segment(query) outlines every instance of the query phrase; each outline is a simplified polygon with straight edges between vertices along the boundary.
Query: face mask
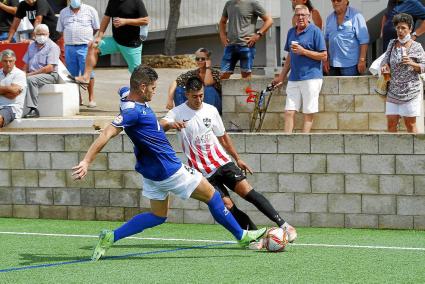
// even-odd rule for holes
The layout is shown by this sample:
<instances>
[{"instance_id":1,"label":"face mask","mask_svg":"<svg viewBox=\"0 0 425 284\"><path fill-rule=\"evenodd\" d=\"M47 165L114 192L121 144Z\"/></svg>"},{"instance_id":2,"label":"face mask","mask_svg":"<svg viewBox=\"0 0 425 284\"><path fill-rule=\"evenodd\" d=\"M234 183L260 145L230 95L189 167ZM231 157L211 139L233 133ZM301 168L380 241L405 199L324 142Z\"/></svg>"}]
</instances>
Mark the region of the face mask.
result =
<instances>
[{"instance_id":1,"label":"face mask","mask_svg":"<svg viewBox=\"0 0 425 284\"><path fill-rule=\"evenodd\" d=\"M48 38L48 36L44 35L38 35L35 37L35 41L39 44L45 44Z\"/></svg>"},{"instance_id":2,"label":"face mask","mask_svg":"<svg viewBox=\"0 0 425 284\"><path fill-rule=\"evenodd\" d=\"M81 0L71 0L70 2L70 6L75 9L76 9L80 8L81 4Z\"/></svg>"},{"instance_id":3,"label":"face mask","mask_svg":"<svg viewBox=\"0 0 425 284\"><path fill-rule=\"evenodd\" d=\"M407 35L402 39L398 38L398 40L401 44L405 44L406 43L411 39L411 35L409 34Z\"/></svg>"}]
</instances>

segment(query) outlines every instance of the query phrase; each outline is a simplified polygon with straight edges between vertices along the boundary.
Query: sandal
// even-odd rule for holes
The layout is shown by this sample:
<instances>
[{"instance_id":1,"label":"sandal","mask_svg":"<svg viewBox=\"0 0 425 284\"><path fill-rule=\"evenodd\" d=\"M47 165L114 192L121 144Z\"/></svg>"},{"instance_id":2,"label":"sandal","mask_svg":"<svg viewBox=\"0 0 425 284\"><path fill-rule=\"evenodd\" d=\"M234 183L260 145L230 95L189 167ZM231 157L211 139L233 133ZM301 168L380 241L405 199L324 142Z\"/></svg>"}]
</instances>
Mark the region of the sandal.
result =
<instances>
[{"instance_id":1,"label":"sandal","mask_svg":"<svg viewBox=\"0 0 425 284\"><path fill-rule=\"evenodd\" d=\"M75 77L69 74L68 76L67 74L67 78L71 80L71 82L79 85L83 90L87 90L88 88L89 83L85 82L83 82L78 80L77 81Z\"/></svg>"},{"instance_id":2,"label":"sandal","mask_svg":"<svg viewBox=\"0 0 425 284\"><path fill-rule=\"evenodd\" d=\"M88 86L89 84L89 82L85 82L77 80L76 77L73 76L69 74L67 76L68 80L69 79L74 83L84 86Z\"/></svg>"}]
</instances>

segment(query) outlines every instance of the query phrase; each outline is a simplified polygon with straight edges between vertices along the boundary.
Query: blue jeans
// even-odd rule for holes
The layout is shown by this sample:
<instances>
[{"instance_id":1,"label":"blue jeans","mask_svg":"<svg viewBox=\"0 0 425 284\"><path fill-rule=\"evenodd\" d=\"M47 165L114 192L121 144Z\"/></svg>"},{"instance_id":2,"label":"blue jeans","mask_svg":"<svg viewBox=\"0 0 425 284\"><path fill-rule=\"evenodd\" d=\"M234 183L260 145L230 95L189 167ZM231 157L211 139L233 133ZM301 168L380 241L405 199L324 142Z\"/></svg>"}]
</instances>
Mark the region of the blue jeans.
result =
<instances>
[{"instance_id":1,"label":"blue jeans","mask_svg":"<svg viewBox=\"0 0 425 284\"><path fill-rule=\"evenodd\" d=\"M7 40L8 36L8 32L0 32L0 41ZM16 42L15 37L16 36L14 36L11 41L12 43Z\"/></svg>"},{"instance_id":2,"label":"blue jeans","mask_svg":"<svg viewBox=\"0 0 425 284\"><path fill-rule=\"evenodd\" d=\"M330 69L329 76L358 76L359 74L357 67L357 65L353 65L355 66L347 67L334 67L330 66Z\"/></svg>"},{"instance_id":3,"label":"blue jeans","mask_svg":"<svg viewBox=\"0 0 425 284\"><path fill-rule=\"evenodd\" d=\"M252 71L253 63L255 57L256 51L255 47L242 46L238 45L229 45L225 47L225 48L221 63L221 72L226 73L233 73L237 62L240 61L240 67L242 72L250 73Z\"/></svg>"},{"instance_id":4,"label":"blue jeans","mask_svg":"<svg viewBox=\"0 0 425 284\"><path fill-rule=\"evenodd\" d=\"M221 96L219 92L212 86L205 86L204 89L204 102L214 106L216 107L220 115L222 114L222 105ZM178 86L177 86L175 91L174 94L174 100L175 106L177 106L184 103L187 99L185 95L185 88Z\"/></svg>"},{"instance_id":5,"label":"blue jeans","mask_svg":"<svg viewBox=\"0 0 425 284\"><path fill-rule=\"evenodd\" d=\"M86 58L88 50L88 46L87 44L83 44L81 45L65 45L65 58L66 66L68 70L72 76L78 76L84 74L85 68ZM94 79L94 73L92 72L90 77Z\"/></svg>"}]
</instances>

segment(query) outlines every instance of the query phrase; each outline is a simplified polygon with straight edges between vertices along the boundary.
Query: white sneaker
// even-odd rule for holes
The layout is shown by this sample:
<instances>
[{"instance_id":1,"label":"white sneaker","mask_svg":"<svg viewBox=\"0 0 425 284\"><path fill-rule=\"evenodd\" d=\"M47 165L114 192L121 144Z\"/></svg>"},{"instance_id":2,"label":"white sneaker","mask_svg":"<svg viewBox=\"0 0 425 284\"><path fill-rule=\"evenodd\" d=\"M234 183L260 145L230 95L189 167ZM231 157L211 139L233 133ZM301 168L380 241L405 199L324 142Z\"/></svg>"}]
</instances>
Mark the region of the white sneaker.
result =
<instances>
[{"instance_id":1,"label":"white sneaker","mask_svg":"<svg viewBox=\"0 0 425 284\"><path fill-rule=\"evenodd\" d=\"M286 231L287 235L287 239L289 243L293 243L296 239L297 238L297 234L296 229L292 226L286 223L281 227Z\"/></svg>"},{"instance_id":2,"label":"white sneaker","mask_svg":"<svg viewBox=\"0 0 425 284\"><path fill-rule=\"evenodd\" d=\"M87 106L89 108L95 108L97 105L95 101L90 101Z\"/></svg>"}]
</instances>

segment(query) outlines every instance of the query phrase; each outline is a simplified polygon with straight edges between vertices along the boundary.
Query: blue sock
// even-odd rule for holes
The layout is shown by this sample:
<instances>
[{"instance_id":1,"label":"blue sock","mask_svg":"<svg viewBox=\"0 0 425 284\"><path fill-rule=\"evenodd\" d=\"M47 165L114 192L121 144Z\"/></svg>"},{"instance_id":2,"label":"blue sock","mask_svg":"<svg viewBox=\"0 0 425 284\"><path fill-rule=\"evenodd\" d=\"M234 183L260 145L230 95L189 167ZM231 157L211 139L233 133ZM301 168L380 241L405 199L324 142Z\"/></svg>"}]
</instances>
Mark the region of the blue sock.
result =
<instances>
[{"instance_id":1,"label":"blue sock","mask_svg":"<svg viewBox=\"0 0 425 284\"><path fill-rule=\"evenodd\" d=\"M160 225L166 221L167 217L161 217L157 216L150 212L145 212L135 216L126 223L114 231L114 242L126 237L139 233L148 228L151 228Z\"/></svg>"},{"instance_id":2,"label":"blue sock","mask_svg":"<svg viewBox=\"0 0 425 284\"><path fill-rule=\"evenodd\" d=\"M241 240L243 233L242 229L233 216L225 207L220 195L217 191L216 191L210 200L207 204L212 215L217 222L223 226L234 235L237 240Z\"/></svg>"}]
</instances>

